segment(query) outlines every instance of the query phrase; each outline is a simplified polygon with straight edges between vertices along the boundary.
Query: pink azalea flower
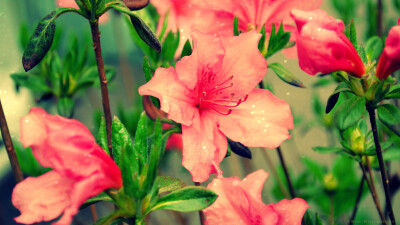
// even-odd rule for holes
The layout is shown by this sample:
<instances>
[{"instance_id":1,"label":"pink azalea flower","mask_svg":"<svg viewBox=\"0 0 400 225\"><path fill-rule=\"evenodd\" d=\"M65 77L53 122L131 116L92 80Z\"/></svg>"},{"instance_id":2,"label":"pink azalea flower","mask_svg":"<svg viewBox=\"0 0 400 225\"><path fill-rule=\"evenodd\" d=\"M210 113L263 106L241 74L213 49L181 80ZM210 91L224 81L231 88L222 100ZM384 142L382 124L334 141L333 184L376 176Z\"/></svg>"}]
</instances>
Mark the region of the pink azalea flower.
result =
<instances>
[{"instance_id":1,"label":"pink azalea flower","mask_svg":"<svg viewBox=\"0 0 400 225\"><path fill-rule=\"evenodd\" d=\"M153 78L146 84L139 88L139 95L149 95L159 98L161 103L161 109L168 114L168 118L182 124L183 154L183 164L191 173L195 182L202 182L208 179L210 173L221 174L219 164L225 156L227 151L227 141L226 137L250 147L260 147L274 148L280 145L282 141L289 138L288 130L293 128L293 120L289 105L281 99L275 97L268 90L254 89L263 78L267 71L267 63L257 48L260 35L255 30L236 37L217 37L213 35L206 35L196 32L192 36L194 45L192 55L185 57L178 61L175 68L161 68L157 69Z\"/></svg>"},{"instance_id":2,"label":"pink azalea flower","mask_svg":"<svg viewBox=\"0 0 400 225\"><path fill-rule=\"evenodd\" d=\"M74 8L78 9L79 8L75 1L76 0L56 0L56 3L57 7L67 7ZM105 24L104 23L108 22L109 18L109 14L108 13L104 13L99 19L99 23L101 24Z\"/></svg>"},{"instance_id":3,"label":"pink azalea flower","mask_svg":"<svg viewBox=\"0 0 400 225\"><path fill-rule=\"evenodd\" d=\"M309 205L303 199L297 198L290 200L285 199L277 203L267 205L262 202L261 195L264 182L269 174L262 170L258 170L248 175L242 182L238 177L221 178L215 179L208 185L208 188L215 192L218 196L217 200L209 207L203 210L206 216L206 220L205 225L215 225L213 224L224 225L238 224L245 225L300 225L303 216Z\"/></svg>"},{"instance_id":4,"label":"pink azalea flower","mask_svg":"<svg viewBox=\"0 0 400 225\"><path fill-rule=\"evenodd\" d=\"M389 33L388 37L386 41L386 45L381 55L378 63L377 70L376 74L379 79L384 80L392 73L399 69L400 69L400 17L398 20L398 26L396 26L392 27Z\"/></svg>"},{"instance_id":5,"label":"pink azalea flower","mask_svg":"<svg viewBox=\"0 0 400 225\"><path fill-rule=\"evenodd\" d=\"M343 32L344 30L344 24L341 20L328 16L326 12L322 10L316 10L311 12L307 12L298 10L292 10L291 14L296 23L299 34L297 38L297 44L299 63L301 69L310 75L314 75L319 72L322 73L329 73L341 70L345 71L357 77L360 77L364 75L366 71L363 63L356 50L350 41Z\"/></svg>"},{"instance_id":6,"label":"pink azalea flower","mask_svg":"<svg viewBox=\"0 0 400 225\"><path fill-rule=\"evenodd\" d=\"M166 151L171 150L182 150L183 146L182 139L182 135L177 133L172 133L174 134L170 135L166 143L165 149ZM172 128L172 125L168 124L164 123L166 124L163 124L163 129L168 129Z\"/></svg>"},{"instance_id":7,"label":"pink azalea flower","mask_svg":"<svg viewBox=\"0 0 400 225\"><path fill-rule=\"evenodd\" d=\"M35 157L42 166L54 169L38 177L30 177L15 186L12 196L12 204L21 211L21 215L14 220L19 223L30 224L42 221L47 221L55 219L62 214L61 218L53 224L63 225L64 224L70 224L74 215L78 213L79 207L88 199L96 195L109 188L114 188L118 189L122 187L122 181L120 169L101 147L97 145L94 138L86 127L77 120L69 119L59 116L54 116L47 114L42 108L32 108L29 114L21 119L20 129L21 133L21 141L25 147L31 147Z\"/></svg>"}]
</instances>

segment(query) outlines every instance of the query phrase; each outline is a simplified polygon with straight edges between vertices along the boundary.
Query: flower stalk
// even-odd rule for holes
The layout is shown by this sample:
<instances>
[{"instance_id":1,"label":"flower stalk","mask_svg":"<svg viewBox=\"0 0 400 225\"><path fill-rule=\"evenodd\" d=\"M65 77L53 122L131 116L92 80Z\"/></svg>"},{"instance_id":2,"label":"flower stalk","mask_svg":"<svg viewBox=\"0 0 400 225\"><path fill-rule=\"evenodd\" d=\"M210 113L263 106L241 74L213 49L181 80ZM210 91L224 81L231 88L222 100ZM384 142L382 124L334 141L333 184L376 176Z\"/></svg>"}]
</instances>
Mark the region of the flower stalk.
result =
<instances>
[{"instance_id":1,"label":"flower stalk","mask_svg":"<svg viewBox=\"0 0 400 225\"><path fill-rule=\"evenodd\" d=\"M106 125L106 133L109 152L112 159L113 159L112 146L111 128L112 124L112 119L110 105L108 92L107 79L105 73L103 58L101 48L100 37L100 33L97 19L95 22L90 21L90 24L93 42L93 47L95 54L97 65L100 82L101 86L102 102L105 119Z\"/></svg>"},{"instance_id":2,"label":"flower stalk","mask_svg":"<svg viewBox=\"0 0 400 225\"><path fill-rule=\"evenodd\" d=\"M286 164L282 153L281 150L280 146L276 148L281 164L284 171L288 186L289 191L292 198L296 198L296 194L292 184L291 178L290 178Z\"/></svg>"},{"instance_id":3,"label":"flower stalk","mask_svg":"<svg viewBox=\"0 0 400 225\"><path fill-rule=\"evenodd\" d=\"M205 220L205 216L203 211L200 210L199 213L200 225L204 225ZM201 183L199 182L194 182L195 186L200 187L201 185Z\"/></svg>"},{"instance_id":4,"label":"flower stalk","mask_svg":"<svg viewBox=\"0 0 400 225\"><path fill-rule=\"evenodd\" d=\"M355 204L351 217L350 217L348 225L354 224L355 221L354 221L356 214L358 210L358 208L361 198L366 177L363 175L361 180L358 192L356 199Z\"/></svg>"},{"instance_id":5,"label":"flower stalk","mask_svg":"<svg viewBox=\"0 0 400 225\"><path fill-rule=\"evenodd\" d=\"M389 180L385 169L385 165L383 159L379 137L377 129L375 110L373 106L367 103L366 106L367 110L369 114L371 126L373 134L376 152L379 164L381 174L382 182L384 189L386 201L386 206L388 209L389 213L389 217L391 221L392 225L396 224L394 215L392 207L390 192L389 187Z\"/></svg>"},{"instance_id":6,"label":"flower stalk","mask_svg":"<svg viewBox=\"0 0 400 225\"><path fill-rule=\"evenodd\" d=\"M6 148L7 152L11 165L13 173L17 183L21 182L24 179L23 174L18 161L17 157L10 134L5 116L2 105L0 99L0 124L2 137Z\"/></svg>"}]
</instances>

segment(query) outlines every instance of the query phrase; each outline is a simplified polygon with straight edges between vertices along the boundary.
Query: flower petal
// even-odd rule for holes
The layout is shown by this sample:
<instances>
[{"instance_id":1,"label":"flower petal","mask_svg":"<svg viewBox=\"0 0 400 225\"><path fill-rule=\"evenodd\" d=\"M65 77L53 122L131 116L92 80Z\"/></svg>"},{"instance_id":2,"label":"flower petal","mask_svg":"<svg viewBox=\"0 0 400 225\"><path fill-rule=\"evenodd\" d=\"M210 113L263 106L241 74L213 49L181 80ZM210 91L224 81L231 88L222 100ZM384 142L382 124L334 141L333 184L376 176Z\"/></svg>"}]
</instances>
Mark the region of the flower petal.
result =
<instances>
[{"instance_id":1,"label":"flower petal","mask_svg":"<svg viewBox=\"0 0 400 225\"><path fill-rule=\"evenodd\" d=\"M258 170L248 175L242 181L240 185L242 189L246 191L247 195L252 197L254 199L260 200L261 202L261 195L263 188L265 182L268 176L268 173L261 169Z\"/></svg>"},{"instance_id":2,"label":"flower petal","mask_svg":"<svg viewBox=\"0 0 400 225\"><path fill-rule=\"evenodd\" d=\"M259 51L258 48L258 42L262 35L253 30L252 32L244 33L235 37L227 37L221 38L226 52L219 74L219 76L224 77L224 80L233 75L232 83L233 83L232 88L226 89L227 91L244 95L252 90L264 77L267 71L267 62Z\"/></svg>"},{"instance_id":3,"label":"flower petal","mask_svg":"<svg viewBox=\"0 0 400 225\"><path fill-rule=\"evenodd\" d=\"M376 74L379 79L383 80L387 78L390 74L399 69L400 69L400 43L399 45L400 40L400 22L399 24L398 26L393 26L389 32L388 37L386 41L386 45L379 60ZM399 17L399 23L400 19Z\"/></svg>"},{"instance_id":4,"label":"flower petal","mask_svg":"<svg viewBox=\"0 0 400 225\"><path fill-rule=\"evenodd\" d=\"M173 120L184 125L191 126L194 115L197 113L198 109L194 107L195 103L193 93L188 89L185 86L178 78L174 68L172 67L167 69L163 68L157 69L152 79L147 83L139 88L139 95L150 95L160 99L161 108L164 112L168 113L168 118Z\"/></svg>"},{"instance_id":5,"label":"flower petal","mask_svg":"<svg viewBox=\"0 0 400 225\"><path fill-rule=\"evenodd\" d=\"M58 217L71 203L69 196L74 183L74 181L65 177L61 176L55 171L50 171L38 177L29 177L20 183L16 185L12 194L12 202L15 207L20 210L21 214L20 216L15 218L17 223L31 224L43 221L49 221ZM66 224L70 224L72 221L72 216L66 218Z\"/></svg>"},{"instance_id":6,"label":"flower petal","mask_svg":"<svg viewBox=\"0 0 400 225\"><path fill-rule=\"evenodd\" d=\"M240 142L245 145L251 147L258 147L275 148L279 146L282 142L290 137L288 130L292 129L294 127L291 113L289 105L284 101L276 97L270 92L268 90L260 89L254 89L249 95L247 100L239 105L237 108L233 108L232 114L225 116L218 114L214 114L219 124L219 130L228 137L235 141Z\"/></svg>"},{"instance_id":7,"label":"flower petal","mask_svg":"<svg viewBox=\"0 0 400 225\"><path fill-rule=\"evenodd\" d=\"M203 182L207 180L212 173L222 174L222 172L219 168L219 164L224 157L227 151L227 142L226 138L217 128L215 121L210 117L208 112L203 111L196 115L191 126L182 125L183 156L182 164L192 175L194 182Z\"/></svg>"},{"instance_id":8,"label":"flower petal","mask_svg":"<svg viewBox=\"0 0 400 225\"><path fill-rule=\"evenodd\" d=\"M284 199L279 202L275 204L271 204L274 210L278 213L279 217L279 219L277 225L300 225L303 217L308 207L308 206L307 202L302 199L298 198L297 198L290 200Z\"/></svg>"}]
</instances>

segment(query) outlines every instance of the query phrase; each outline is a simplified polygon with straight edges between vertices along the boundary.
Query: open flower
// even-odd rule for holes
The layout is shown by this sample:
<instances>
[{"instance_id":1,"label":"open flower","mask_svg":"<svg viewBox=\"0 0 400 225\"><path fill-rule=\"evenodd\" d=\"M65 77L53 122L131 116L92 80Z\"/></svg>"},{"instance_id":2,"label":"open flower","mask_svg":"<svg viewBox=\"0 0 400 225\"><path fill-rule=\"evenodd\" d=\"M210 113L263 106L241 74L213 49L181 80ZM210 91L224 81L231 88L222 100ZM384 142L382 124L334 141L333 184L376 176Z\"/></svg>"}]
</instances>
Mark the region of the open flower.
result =
<instances>
[{"instance_id":1,"label":"open flower","mask_svg":"<svg viewBox=\"0 0 400 225\"><path fill-rule=\"evenodd\" d=\"M54 116L47 114L42 108L32 108L29 114L21 119L20 129L21 131L21 141L25 147L31 147L35 157L42 166L54 169L38 177L30 177L15 186L12 196L12 204L21 211L21 215L14 220L19 223L30 224L42 221L47 221L55 219L62 214L61 218L53 224L70 224L74 215L78 212L80 206L88 199L96 195L109 188L114 188L118 189L122 187L122 181L120 169L101 147L97 145L94 138L86 127L77 120L69 119L59 116Z\"/></svg>"},{"instance_id":2,"label":"open flower","mask_svg":"<svg viewBox=\"0 0 400 225\"><path fill-rule=\"evenodd\" d=\"M267 205L262 202L261 195L264 183L268 175L264 170L258 170L248 175L242 182L238 177L221 178L215 179L208 185L208 188L215 192L218 196L217 200L209 207L203 210L206 216L206 220L205 225L215 225L213 224L224 225L238 224L245 225L300 225L303 216L309 205L302 199L296 198L292 200L285 199L277 203Z\"/></svg>"},{"instance_id":3,"label":"open flower","mask_svg":"<svg viewBox=\"0 0 400 225\"><path fill-rule=\"evenodd\" d=\"M67 7L74 8L78 9L79 8L75 1L76 0L56 0L56 3L57 7ZM108 22L109 18L109 14L108 13L104 13L99 19L99 23L101 24L105 24L104 23Z\"/></svg>"},{"instance_id":4,"label":"open flower","mask_svg":"<svg viewBox=\"0 0 400 225\"><path fill-rule=\"evenodd\" d=\"M345 71L356 77L362 77L366 71L363 63L356 50L350 41L343 32L344 30L344 24L341 20L328 16L326 12L322 10L316 10L311 12L307 12L298 10L292 10L291 14L296 23L299 34L296 45L298 50L299 65L302 70L311 75L315 75L317 73L329 73L340 70Z\"/></svg>"},{"instance_id":5,"label":"open flower","mask_svg":"<svg viewBox=\"0 0 400 225\"><path fill-rule=\"evenodd\" d=\"M398 21L398 26L396 26L392 27L386 40L386 45L381 55L378 63L376 75L380 80L384 80L392 73L399 69L400 69L400 17Z\"/></svg>"},{"instance_id":6,"label":"open flower","mask_svg":"<svg viewBox=\"0 0 400 225\"><path fill-rule=\"evenodd\" d=\"M149 95L159 98L161 103L161 109L168 114L168 118L182 124L183 154L183 164L191 173L195 182L202 182L208 179L210 173L221 174L219 164L225 156L227 151L227 141L226 137L250 147L261 147L274 148L280 145L282 141L289 138L288 130L293 128L293 120L289 105L284 101L275 97L267 90L255 89L256 85L262 80L267 71L267 63L258 49L258 42L261 36L255 30L236 37L217 37L213 35L206 35L196 32L192 35L194 46L192 55L185 57L178 61L175 68L161 68L157 69L153 78L146 84L139 88L139 95Z\"/></svg>"}]
</instances>

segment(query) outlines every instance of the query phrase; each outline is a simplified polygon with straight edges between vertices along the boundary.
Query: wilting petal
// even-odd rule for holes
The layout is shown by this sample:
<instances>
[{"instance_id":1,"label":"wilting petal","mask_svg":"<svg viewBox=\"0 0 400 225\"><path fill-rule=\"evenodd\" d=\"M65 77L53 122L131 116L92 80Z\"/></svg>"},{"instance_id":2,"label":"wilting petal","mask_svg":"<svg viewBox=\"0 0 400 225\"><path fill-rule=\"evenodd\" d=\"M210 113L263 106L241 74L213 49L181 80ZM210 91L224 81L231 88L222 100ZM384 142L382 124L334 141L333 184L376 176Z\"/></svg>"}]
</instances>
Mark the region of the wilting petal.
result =
<instances>
[{"instance_id":1,"label":"wilting petal","mask_svg":"<svg viewBox=\"0 0 400 225\"><path fill-rule=\"evenodd\" d=\"M227 90L228 92L245 94L251 91L264 77L267 71L267 62L259 51L258 48L258 42L262 35L254 31L252 32L244 33L236 37L228 37L222 38L223 45L226 50L226 52L221 68L220 75L223 77L233 76L232 82L233 84L233 88Z\"/></svg>"},{"instance_id":2,"label":"wilting petal","mask_svg":"<svg viewBox=\"0 0 400 225\"><path fill-rule=\"evenodd\" d=\"M398 26L396 26L392 27L386 40L386 45L379 60L376 74L378 78L382 80L386 79L389 75L399 69L400 69L400 19L399 17Z\"/></svg>"},{"instance_id":3,"label":"wilting petal","mask_svg":"<svg viewBox=\"0 0 400 225\"><path fill-rule=\"evenodd\" d=\"M364 75L366 71L363 63L356 50L350 41L342 32L344 27L342 22L335 19L329 16L323 10L318 10L310 12L306 12L297 10L293 10L292 15L299 29L299 35L297 39L297 45L299 61L299 64L302 70L311 75L314 75L319 72L322 73L329 73L341 70L345 71L357 77L360 77Z\"/></svg>"},{"instance_id":4,"label":"wilting petal","mask_svg":"<svg viewBox=\"0 0 400 225\"><path fill-rule=\"evenodd\" d=\"M185 125L190 126L195 114L199 110L194 107L194 100L193 93L185 87L183 83L179 80L177 76L174 68L170 67L169 69L160 68L156 70L155 74L151 80L147 83L139 88L139 95L150 95L156 97L160 100L161 105L161 109L168 114L168 118Z\"/></svg>"},{"instance_id":5,"label":"wilting petal","mask_svg":"<svg viewBox=\"0 0 400 225\"><path fill-rule=\"evenodd\" d=\"M231 139L250 147L258 147L275 148L279 146L282 142L290 137L288 130L293 129L293 120L289 105L284 101L272 95L272 93L267 90L261 89L255 89L249 93L248 99L236 108L234 108L231 114L227 116L221 116L216 114L221 132Z\"/></svg>"},{"instance_id":6,"label":"wilting petal","mask_svg":"<svg viewBox=\"0 0 400 225\"><path fill-rule=\"evenodd\" d=\"M297 198L290 200L284 199L279 202L275 204L270 204L273 208L278 214L279 219L277 225L300 225L303 217L308 207L308 206L307 202L302 199L298 198Z\"/></svg>"},{"instance_id":7,"label":"wilting petal","mask_svg":"<svg viewBox=\"0 0 400 225\"><path fill-rule=\"evenodd\" d=\"M193 181L198 182L203 182L207 180L212 173L222 174L219 168L219 164L224 157L227 151L227 141L225 136L217 129L215 121L209 116L207 112L202 112L196 115L191 126L182 125L183 155L182 165L192 173Z\"/></svg>"},{"instance_id":8,"label":"wilting petal","mask_svg":"<svg viewBox=\"0 0 400 225\"><path fill-rule=\"evenodd\" d=\"M17 185L14 189L12 196L12 202L15 207L20 210L21 214L20 216L15 218L17 223L31 224L43 221L49 221L58 217L71 203L69 196L75 181L61 176L56 171L50 171L38 177L29 177ZM72 216L67 219L65 224L70 224L72 221Z\"/></svg>"}]
</instances>

